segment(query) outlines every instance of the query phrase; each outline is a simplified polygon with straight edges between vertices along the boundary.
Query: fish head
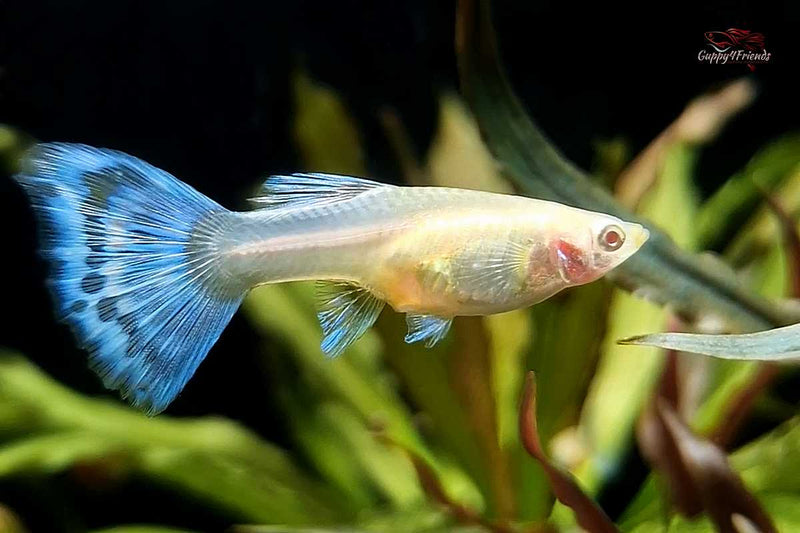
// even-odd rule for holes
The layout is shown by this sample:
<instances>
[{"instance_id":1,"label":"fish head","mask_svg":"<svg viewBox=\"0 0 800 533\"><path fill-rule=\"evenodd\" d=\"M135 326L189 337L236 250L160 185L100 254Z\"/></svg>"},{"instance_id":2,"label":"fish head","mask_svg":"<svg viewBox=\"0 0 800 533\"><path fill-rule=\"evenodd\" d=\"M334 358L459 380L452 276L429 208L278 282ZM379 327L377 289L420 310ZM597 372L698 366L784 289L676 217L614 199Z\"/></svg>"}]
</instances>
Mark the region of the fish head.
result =
<instances>
[{"instance_id":1,"label":"fish head","mask_svg":"<svg viewBox=\"0 0 800 533\"><path fill-rule=\"evenodd\" d=\"M613 216L597 213L577 213L574 228L570 231L556 233L549 245L550 260L566 285L581 285L598 279L633 255L649 239L649 231L640 224L625 222Z\"/></svg>"}]
</instances>

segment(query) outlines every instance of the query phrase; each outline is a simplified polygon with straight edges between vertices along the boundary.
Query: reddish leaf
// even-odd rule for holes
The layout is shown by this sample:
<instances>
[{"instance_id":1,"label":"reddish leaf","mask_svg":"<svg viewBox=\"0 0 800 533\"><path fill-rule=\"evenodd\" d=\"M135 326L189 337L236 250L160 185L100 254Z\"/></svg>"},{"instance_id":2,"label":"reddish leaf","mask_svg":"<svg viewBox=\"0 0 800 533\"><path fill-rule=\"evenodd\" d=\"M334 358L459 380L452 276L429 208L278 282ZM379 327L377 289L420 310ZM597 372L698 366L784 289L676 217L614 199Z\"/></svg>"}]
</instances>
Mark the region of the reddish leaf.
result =
<instances>
[{"instance_id":1,"label":"reddish leaf","mask_svg":"<svg viewBox=\"0 0 800 533\"><path fill-rule=\"evenodd\" d=\"M673 442L683 467L688 474L694 487L694 493L698 495L703 507L715 524L718 530L724 533L737 533L736 524L744 518L756 527L758 531L766 533L777 532L771 520L754 497L749 492L737 474L731 469L724 451L714 444L693 434L667 402L658 399L656 411L666 430L666 437Z\"/></svg>"},{"instance_id":2,"label":"reddish leaf","mask_svg":"<svg viewBox=\"0 0 800 533\"><path fill-rule=\"evenodd\" d=\"M702 502L690 474L681 459L679 451L675 443L670 437L668 430L657 410L657 401L660 399L675 409L679 405L678 386L677 357L675 351L669 351L664 371L662 375L658 391L653 399L643 412L636 427L637 441L643 457L652 465L653 469L662 473L667 480L671 498L676 508L683 514L690 517L700 514L703 509Z\"/></svg>"},{"instance_id":3,"label":"reddish leaf","mask_svg":"<svg viewBox=\"0 0 800 533\"><path fill-rule=\"evenodd\" d=\"M553 493L560 502L572 509L580 526L591 533L609 533L618 532L617 528L593 500L585 494L570 474L552 463L543 451L539 438L536 416L536 387L535 376L533 372L529 372L526 380L519 420L519 432L524 447L529 454L539 461L549 480Z\"/></svg>"},{"instance_id":4,"label":"reddish leaf","mask_svg":"<svg viewBox=\"0 0 800 533\"><path fill-rule=\"evenodd\" d=\"M717 445L706 439L696 436L684 423L676 412L680 399L676 392L680 390L677 371L677 357L675 352L668 352L669 357L659 387L652 401L641 417L637 430L638 441L643 455L655 470L661 473L667 481L674 504L680 513L692 518L705 510L720 531L737 533L736 525L745 520L754 525L757 531L766 533L775 531L770 519L744 485L739 477L729 466L725 452Z\"/></svg>"}]
</instances>

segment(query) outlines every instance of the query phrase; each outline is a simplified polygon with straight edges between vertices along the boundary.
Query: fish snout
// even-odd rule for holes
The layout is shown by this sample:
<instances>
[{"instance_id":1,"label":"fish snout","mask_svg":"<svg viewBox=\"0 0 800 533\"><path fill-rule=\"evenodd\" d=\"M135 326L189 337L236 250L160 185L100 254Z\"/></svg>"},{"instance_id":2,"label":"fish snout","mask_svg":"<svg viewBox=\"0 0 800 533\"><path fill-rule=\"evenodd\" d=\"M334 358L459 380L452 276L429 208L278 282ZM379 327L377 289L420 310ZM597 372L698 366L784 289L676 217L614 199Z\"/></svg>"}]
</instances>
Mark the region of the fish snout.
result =
<instances>
[{"instance_id":1,"label":"fish snout","mask_svg":"<svg viewBox=\"0 0 800 533\"><path fill-rule=\"evenodd\" d=\"M629 234L634 246L634 251L639 249L646 243L650 236L649 230L642 225L633 223L629 223L628 234Z\"/></svg>"}]
</instances>

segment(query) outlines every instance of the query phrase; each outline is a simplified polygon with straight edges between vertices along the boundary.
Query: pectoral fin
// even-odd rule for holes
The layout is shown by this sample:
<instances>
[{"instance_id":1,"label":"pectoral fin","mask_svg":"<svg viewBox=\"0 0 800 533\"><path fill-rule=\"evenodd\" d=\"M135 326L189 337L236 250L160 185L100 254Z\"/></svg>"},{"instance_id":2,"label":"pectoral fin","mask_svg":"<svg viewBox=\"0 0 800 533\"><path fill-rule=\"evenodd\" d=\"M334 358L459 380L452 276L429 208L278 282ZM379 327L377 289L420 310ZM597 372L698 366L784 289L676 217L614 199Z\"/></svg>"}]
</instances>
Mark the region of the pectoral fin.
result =
<instances>
[{"instance_id":1,"label":"pectoral fin","mask_svg":"<svg viewBox=\"0 0 800 533\"><path fill-rule=\"evenodd\" d=\"M463 297L479 301L492 302L514 293L520 289L524 276L526 263L531 252L531 246L509 241L471 244L454 256L451 260L449 274L457 290Z\"/></svg>"},{"instance_id":2,"label":"pectoral fin","mask_svg":"<svg viewBox=\"0 0 800 533\"><path fill-rule=\"evenodd\" d=\"M339 355L351 344L363 335L365 331L372 326L383 308L384 302L374 296L367 290L356 285L340 282L319 282L318 287L318 316L324 335L321 345L322 351L329 357L335 357Z\"/></svg>"},{"instance_id":3,"label":"pectoral fin","mask_svg":"<svg viewBox=\"0 0 800 533\"><path fill-rule=\"evenodd\" d=\"M452 323L452 318L445 318L429 315L407 314L406 319L408 330L405 340L407 343L411 343L426 340L425 346L429 348L433 346L447 335Z\"/></svg>"}]
</instances>

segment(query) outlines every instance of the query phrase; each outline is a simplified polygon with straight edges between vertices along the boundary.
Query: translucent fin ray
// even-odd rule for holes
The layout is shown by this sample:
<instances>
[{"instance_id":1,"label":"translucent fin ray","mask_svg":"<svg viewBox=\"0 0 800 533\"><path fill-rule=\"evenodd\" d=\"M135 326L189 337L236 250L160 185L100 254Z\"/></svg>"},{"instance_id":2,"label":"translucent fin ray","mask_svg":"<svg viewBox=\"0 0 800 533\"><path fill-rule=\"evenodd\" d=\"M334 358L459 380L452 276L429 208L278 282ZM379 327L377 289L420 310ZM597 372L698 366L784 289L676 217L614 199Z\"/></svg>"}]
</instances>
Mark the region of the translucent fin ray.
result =
<instances>
[{"instance_id":1,"label":"translucent fin ray","mask_svg":"<svg viewBox=\"0 0 800 533\"><path fill-rule=\"evenodd\" d=\"M479 301L494 301L503 295L509 295L520 288L524 274L524 267L528 260L532 247L509 241L503 241L494 243L481 245L461 252L455 255L450 265L450 274L463 297Z\"/></svg>"},{"instance_id":2,"label":"translucent fin ray","mask_svg":"<svg viewBox=\"0 0 800 533\"><path fill-rule=\"evenodd\" d=\"M425 340L425 345L428 349L432 347L446 336L449 331L452 324L452 318L446 318L429 315L421 315L408 313L406 317L408 332L405 338L405 342L409 343L413 343Z\"/></svg>"},{"instance_id":3,"label":"translucent fin ray","mask_svg":"<svg viewBox=\"0 0 800 533\"><path fill-rule=\"evenodd\" d=\"M322 350L328 357L335 357L339 355L349 346L364 334L374 323L384 306L384 302L373 295L366 289L349 283L339 282L318 282L318 317L323 331Z\"/></svg>"},{"instance_id":4,"label":"translucent fin ray","mask_svg":"<svg viewBox=\"0 0 800 533\"><path fill-rule=\"evenodd\" d=\"M269 177L263 185L260 196L251 200L261 207L301 207L325 205L351 199L359 195L377 188L393 186L361 178L339 175L316 173L304 174L278 175Z\"/></svg>"}]
</instances>

